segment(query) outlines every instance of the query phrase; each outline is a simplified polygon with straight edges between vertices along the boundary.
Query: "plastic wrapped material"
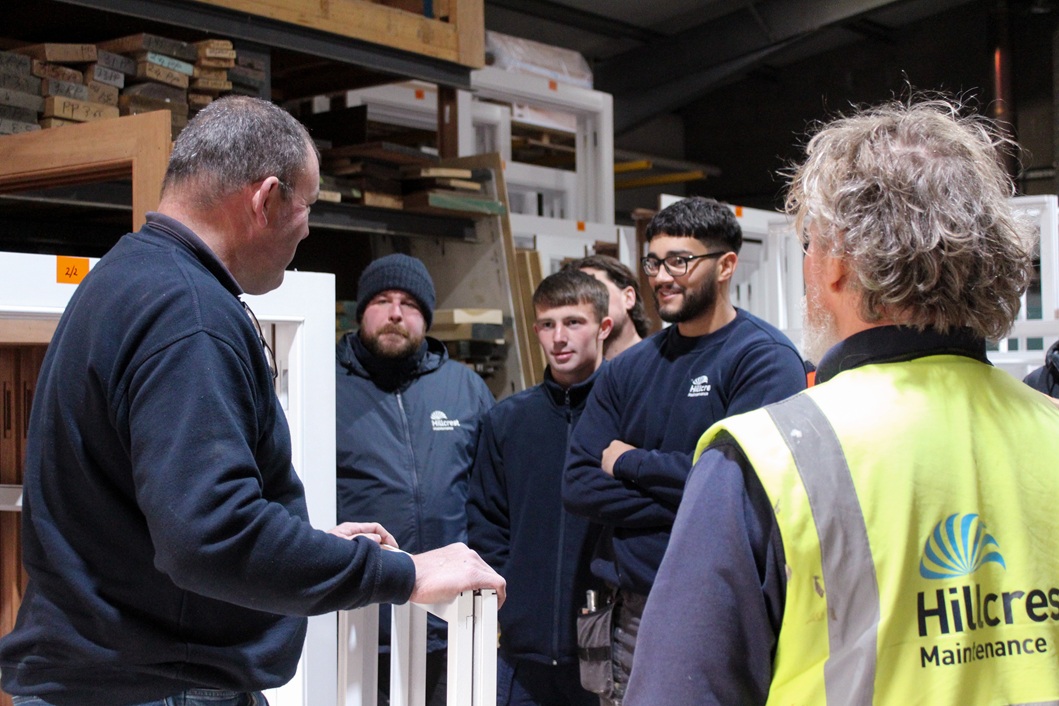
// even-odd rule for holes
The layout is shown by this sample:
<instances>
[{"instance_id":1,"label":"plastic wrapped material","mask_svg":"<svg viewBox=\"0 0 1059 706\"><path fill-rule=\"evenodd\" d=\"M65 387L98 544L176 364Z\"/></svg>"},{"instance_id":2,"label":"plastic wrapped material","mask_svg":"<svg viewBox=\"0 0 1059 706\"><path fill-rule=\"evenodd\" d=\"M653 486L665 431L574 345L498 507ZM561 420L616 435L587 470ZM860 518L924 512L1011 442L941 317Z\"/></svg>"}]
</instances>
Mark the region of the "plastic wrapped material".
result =
<instances>
[{"instance_id":1,"label":"plastic wrapped material","mask_svg":"<svg viewBox=\"0 0 1059 706\"><path fill-rule=\"evenodd\" d=\"M493 66L510 71L537 75L565 83L589 89L593 88L593 78L591 70L585 58L578 52L491 31L486 31L487 63L491 57Z\"/></svg>"}]
</instances>

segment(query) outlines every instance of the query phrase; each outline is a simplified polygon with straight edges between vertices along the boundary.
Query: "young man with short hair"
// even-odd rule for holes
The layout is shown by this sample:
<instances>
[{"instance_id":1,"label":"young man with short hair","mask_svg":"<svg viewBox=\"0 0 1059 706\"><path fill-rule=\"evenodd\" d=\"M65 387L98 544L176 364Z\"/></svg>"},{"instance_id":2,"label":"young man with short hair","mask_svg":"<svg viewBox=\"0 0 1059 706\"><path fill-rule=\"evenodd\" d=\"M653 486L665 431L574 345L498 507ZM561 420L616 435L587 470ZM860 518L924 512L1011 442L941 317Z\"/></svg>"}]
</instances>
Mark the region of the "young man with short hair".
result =
<instances>
[{"instance_id":1,"label":"young man with short hair","mask_svg":"<svg viewBox=\"0 0 1059 706\"><path fill-rule=\"evenodd\" d=\"M503 400L484 417L468 500L469 542L512 585L511 597L499 614L501 632L498 677L498 704L509 706L557 704L596 706L598 698L581 687L574 622L587 590L601 588L588 568L599 528L563 509L560 491L569 435L576 425L603 359L604 342L611 330L606 286L577 269L566 269L545 279L534 293L535 330L548 362L543 383Z\"/></svg>"}]
</instances>

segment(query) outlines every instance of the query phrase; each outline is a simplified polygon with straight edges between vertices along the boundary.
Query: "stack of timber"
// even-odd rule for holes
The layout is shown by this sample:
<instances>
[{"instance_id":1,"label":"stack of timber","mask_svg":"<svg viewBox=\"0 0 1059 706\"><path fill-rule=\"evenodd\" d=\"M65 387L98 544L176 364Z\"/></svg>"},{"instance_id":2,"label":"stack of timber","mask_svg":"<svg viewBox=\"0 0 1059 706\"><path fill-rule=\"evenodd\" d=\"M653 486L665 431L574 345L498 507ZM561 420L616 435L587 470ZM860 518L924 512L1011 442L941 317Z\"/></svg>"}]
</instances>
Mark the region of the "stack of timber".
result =
<instances>
[{"instance_id":1,"label":"stack of timber","mask_svg":"<svg viewBox=\"0 0 1059 706\"><path fill-rule=\"evenodd\" d=\"M122 115L136 114L158 110L170 110L172 118L172 137L176 137L188 122L188 89L193 75L198 52L195 46L182 41L141 33L99 43L99 48L131 59L135 65L134 73L127 77L126 84L119 97L119 108Z\"/></svg>"},{"instance_id":2,"label":"stack of timber","mask_svg":"<svg viewBox=\"0 0 1059 706\"><path fill-rule=\"evenodd\" d=\"M228 77L232 84L231 93L261 97L267 100L270 96L269 76L270 64L270 59L268 54L244 50L239 50L235 58L235 65L228 70Z\"/></svg>"},{"instance_id":3,"label":"stack of timber","mask_svg":"<svg viewBox=\"0 0 1059 706\"><path fill-rule=\"evenodd\" d=\"M3 86L7 87L0 98L0 105L27 110L35 110L39 115L38 128L56 127L118 116L116 98L117 84L123 84L124 76L121 72L110 68L105 63L120 63L120 57L105 54L101 63L96 45L89 44L46 43L14 48L13 53L24 57L18 60L6 54L4 60ZM28 131L29 113L21 113L14 122L19 124L5 124L0 132ZM25 71L25 60L29 61L29 76ZM35 88L36 100L30 100Z\"/></svg>"},{"instance_id":4,"label":"stack of timber","mask_svg":"<svg viewBox=\"0 0 1059 706\"><path fill-rule=\"evenodd\" d=\"M483 185L491 179L489 171L437 166L412 166L402 167L403 200L407 210L439 214L468 216L503 215L506 209L501 202L484 192Z\"/></svg>"},{"instance_id":5,"label":"stack of timber","mask_svg":"<svg viewBox=\"0 0 1059 706\"><path fill-rule=\"evenodd\" d=\"M196 55L187 97L190 115L205 107L219 95L231 90L233 85L229 78L229 72L235 65L237 53L231 41L222 39L209 39L195 43Z\"/></svg>"},{"instance_id":6,"label":"stack of timber","mask_svg":"<svg viewBox=\"0 0 1059 706\"><path fill-rule=\"evenodd\" d=\"M41 79L32 73L32 59L25 55L0 51L0 134L12 134L38 130L42 127L38 124L44 103L41 93Z\"/></svg>"},{"instance_id":7,"label":"stack of timber","mask_svg":"<svg viewBox=\"0 0 1059 706\"><path fill-rule=\"evenodd\" d=\"M502 311L498 309L457 309L436 309L429 335L445 343L450 357L467 365L485 378L502 368L507 355L507 345Z\"/></svg>"},{"instance_id":8,"label":"stack of timber","mask_svg":"<svg viewBox=\"0 0 1059 706\"><path fill-rule=\"evenodd\" d=\"M417 149L389 142L368 142L332 147L321 151L321 172L330 180L328 191L339 192L341 201L364 205L395 209L403 209L401 170L403 166L417 166L436 163L437 157ZM324 199L336 200L329 193Z\"/></svg>"}]
</instances>

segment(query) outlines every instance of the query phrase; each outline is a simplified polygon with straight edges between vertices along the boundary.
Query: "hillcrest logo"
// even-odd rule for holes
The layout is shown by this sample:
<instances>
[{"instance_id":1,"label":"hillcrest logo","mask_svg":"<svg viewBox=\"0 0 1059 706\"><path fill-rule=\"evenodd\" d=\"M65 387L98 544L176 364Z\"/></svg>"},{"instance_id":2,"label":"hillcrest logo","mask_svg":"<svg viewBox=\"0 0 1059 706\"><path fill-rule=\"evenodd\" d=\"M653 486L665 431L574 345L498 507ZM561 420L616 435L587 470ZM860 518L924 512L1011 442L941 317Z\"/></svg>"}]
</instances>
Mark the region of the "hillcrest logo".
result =
<instances>
[{"instance_id":1,"label":"hillcrest logo","mask_svg":"<svg viewBox=\"0 0 1059 706\"><path fill-rule=\"evenodd\" d=\"M994 562L1007 569L995 538L986 531L986 527L977 514L956 514L949 516L937 524L925 543L920 565L920 575L927 579L950 579L974 574L984 563Z\"/></svg>"},{"instance_id":2,"label":"hillcrest logo","mask_svg":"<svg viewBox=\"0 0 1059 706\"><path fill-rule=\"evenodd\" d=\"M690 389L688 394L688 398L692 397L709 396L712 386L707 375L701 375L692 380Z\"/></svg>"},{"instance_id":3,"label":"hillcrest logo","mask_svg":"<svg viewBox=\"0 0 1059 706\"><path fill-rule=\"evenodd\" d=\"M452 431L461 425L458 419L449 420L444 412L437 410L430 414L432 430L437 431Z\"/></svg>"},{"instance_id":4,"label":"hillcrest logo","mask_svg":"<svg viewBox=\"0 0 1059 706\"><path fill-rule=\"evenodd\" d=\"M1044 623L1059 621L1059 587L1029 583L1007 585L1026 578L1010 575L998 542L989 532L977 513L955 513L937 523L925 542L919 568L920 577L936 582L929 590L917 592L915 597L918 636L925 639L918 645L920 669L942 669L970 667L982 661L1015 660L1054 660L1055 646L1049 642L1055 630ZM1006 573L976 580L971 576L988 563L998 564Z\"/></svg>"}]
</instances>

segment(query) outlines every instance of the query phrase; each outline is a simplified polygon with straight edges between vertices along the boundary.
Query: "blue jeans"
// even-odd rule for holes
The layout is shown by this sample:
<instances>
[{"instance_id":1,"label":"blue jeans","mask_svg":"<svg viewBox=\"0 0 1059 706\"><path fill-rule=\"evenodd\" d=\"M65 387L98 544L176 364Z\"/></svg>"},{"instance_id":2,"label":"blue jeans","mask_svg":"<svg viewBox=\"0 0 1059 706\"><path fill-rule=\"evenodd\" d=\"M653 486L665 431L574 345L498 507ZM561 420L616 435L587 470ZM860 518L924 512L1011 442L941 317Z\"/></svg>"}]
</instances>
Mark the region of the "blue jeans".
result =
<instances>
[{"instance_id":1,"label":"blue jeans","mask_svg":"<svg viewBox=\"0 0 1059 706\"><path fill-rule=\"evenodd\" d=\"M128 706L268 706L268 702L261 692L246 693L209 689L190 689L182 693L159 700ZM13 702L14 706L53 706L48 702L33 696L13 696Z\"/></svg>"}]
</instances>

